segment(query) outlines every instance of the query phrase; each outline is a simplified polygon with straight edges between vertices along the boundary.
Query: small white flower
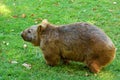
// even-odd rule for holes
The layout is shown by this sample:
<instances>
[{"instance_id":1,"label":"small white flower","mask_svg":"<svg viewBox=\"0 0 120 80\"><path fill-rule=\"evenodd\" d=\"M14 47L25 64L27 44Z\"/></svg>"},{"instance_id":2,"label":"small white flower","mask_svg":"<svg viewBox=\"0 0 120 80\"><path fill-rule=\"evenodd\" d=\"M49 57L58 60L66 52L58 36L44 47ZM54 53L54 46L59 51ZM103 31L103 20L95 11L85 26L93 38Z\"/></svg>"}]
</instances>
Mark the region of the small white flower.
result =
<instances>
[{"instance_id":1,"label":"small white flower","mask_svg":"<svg viewBox=\"0 0 120 80\"><path fill-rule=\"evenodd\" d=\"M88 72L87 74L86 72L85 76L89 76Z\"/></svg>"},{"instance_id":2,"label":"small white flower","mask_svg":"<svg viewBox=\"0 0 120 80\"><path fill-rule=\"evenodd\" d=\"M4 44L7 42L3 41L3 45Z\"/></svg>"},{"instance_id":3,"label":"small white flower","mask_svg":"<svg viewBox=\"0 0 120 80\"><path fill-rule=\"evenodd\" d=\"M6 43L7 47L9 44L10 43Z\"/></svg>"},{"instance_id":4,"label":"small white flower","mask_svg":"<svg viewBox=\"0 0 120 80\"><path fill-rule=\"evenodd\" d=\"M94 76L97 76L97 74L94 74Z\"/></svg>"},{"instance_id":5,"label":"small white flower","mask_svg":"<svg viewBox=\"0 0 120 80\"><path fill-rule=\"evenodd\" d=\"M113 2L113 4L117 4L117 2Z\"/></svg>"},{"instance_id":6,"label":"small white flower","mask_svg":"<svg viewBox=\"0 0 120 80\"><path fill-rule=\"evenodd\" d=\"M22 46L25 48L27 48L27 45L25 44Z\"/></svg>"}]
</instances>

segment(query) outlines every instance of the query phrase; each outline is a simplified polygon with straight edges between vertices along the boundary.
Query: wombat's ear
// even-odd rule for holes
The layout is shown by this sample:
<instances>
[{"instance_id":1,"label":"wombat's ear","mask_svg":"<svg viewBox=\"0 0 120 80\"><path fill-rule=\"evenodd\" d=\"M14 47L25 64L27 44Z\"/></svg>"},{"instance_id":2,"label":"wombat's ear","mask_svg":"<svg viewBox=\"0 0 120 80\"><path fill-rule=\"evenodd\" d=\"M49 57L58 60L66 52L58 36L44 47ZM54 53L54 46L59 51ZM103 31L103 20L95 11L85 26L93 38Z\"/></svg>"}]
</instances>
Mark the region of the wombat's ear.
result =
<instances>
[{"instance_id":1,"label":"wombat's ear","mask_svg":"<svg viewBox=\"0 0 120 80\"><path fill-rule=\"evenodd\" d=\"M42 22L42 24L48 24L49 23L47 19L43 19Z\"/></svg>"},{"instance_id":2,"label":"wombat's ear","mask_svg":"<svg viewBox=\"0 0 120 80\"><path fill-rule=\"evenodd\" d=\"M48 23L47 19L43 19L45 20L42 20L41 24L38 25L38 27L37 31L40 32L46 28L48 26L49 22Z\"/></svg>"},{"instance_id":3,"label":"wombat's ear","mask_svg":"<svg viewBox=\"0 0 120 80\"><path fill-rule=\"evenodd\" d=\"M37 30L37 32L39 32L43 31L46 27L45 25L39 24Z\"/></svg>"},{"instance_id":4,"label":"wombat's ear","mask_svg":"<svg viewBox=\"0 0 120 80\"><path fill-rule=\"evenodd\" d=\"M41 25L38 25L37 30L37 32L40 32L41 30Z\"/></svg>"}]
</instances>

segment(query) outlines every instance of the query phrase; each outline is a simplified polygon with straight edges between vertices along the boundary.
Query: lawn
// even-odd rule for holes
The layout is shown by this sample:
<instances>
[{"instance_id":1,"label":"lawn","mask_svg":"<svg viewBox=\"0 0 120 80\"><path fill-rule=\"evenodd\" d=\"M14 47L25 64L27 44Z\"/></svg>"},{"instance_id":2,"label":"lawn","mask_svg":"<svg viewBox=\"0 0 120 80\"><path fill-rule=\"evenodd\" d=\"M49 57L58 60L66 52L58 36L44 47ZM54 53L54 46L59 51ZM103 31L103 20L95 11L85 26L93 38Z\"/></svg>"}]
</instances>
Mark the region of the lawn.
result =
<instances>
[{"instance_id":1,"label":"lawn","mask_svg":"<svg viewBox=\"0 0 120 80\"><path fill-rule=\"evenodd\" d=\"M120 48L119 50L120 44L120 0L0 0L0 80L120 80ZM26 28L32 25L40 23L42 19L48 19L51 23L59 25L62 24L67 24L77 22L87 22L96 25L106 32L107 35L111 38L117 49L116 56L115 60L109 65L103 69L102 70L101 72L96 75L92 74L94 73L89 72L89 70L84 68L85 65L81 63L76 62L72 62L68 65L63 65L61 64L55 67L51 67L45 64L45 63L41 50L37 47L35 47L29 43L23 41L20 35L21 31L22 31Z\"/></svg>"}]
</instances>

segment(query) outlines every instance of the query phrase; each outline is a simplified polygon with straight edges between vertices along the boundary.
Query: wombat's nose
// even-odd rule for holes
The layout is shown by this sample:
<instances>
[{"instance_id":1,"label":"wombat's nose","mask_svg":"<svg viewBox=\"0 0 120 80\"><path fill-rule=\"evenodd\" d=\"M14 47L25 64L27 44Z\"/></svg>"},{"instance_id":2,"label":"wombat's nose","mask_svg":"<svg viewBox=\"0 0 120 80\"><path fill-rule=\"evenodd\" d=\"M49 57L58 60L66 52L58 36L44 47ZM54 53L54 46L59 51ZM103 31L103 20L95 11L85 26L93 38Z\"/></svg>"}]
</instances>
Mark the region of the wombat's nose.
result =
<instances>
[{"instance_id":1,"label":"wombat's nose","mask_svg":"<svg viewBox=\"0 0 120 80\"><path fill-rule=\"evenodd\" d=\"M23 32L21 32L21 37L23 37Z\"/></svg>"}]
</instances>

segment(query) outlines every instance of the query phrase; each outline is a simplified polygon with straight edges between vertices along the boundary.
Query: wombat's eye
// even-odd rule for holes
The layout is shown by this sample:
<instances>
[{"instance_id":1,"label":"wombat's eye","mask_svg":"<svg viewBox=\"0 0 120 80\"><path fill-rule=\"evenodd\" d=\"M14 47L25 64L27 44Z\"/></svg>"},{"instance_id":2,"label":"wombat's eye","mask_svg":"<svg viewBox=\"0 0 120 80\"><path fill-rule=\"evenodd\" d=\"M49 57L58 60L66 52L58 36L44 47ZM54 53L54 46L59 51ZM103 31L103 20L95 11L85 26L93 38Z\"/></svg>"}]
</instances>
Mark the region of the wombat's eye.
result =
<instances>
[{"instance_id":1,"label":"wombat's eye","mask_svg":"<svg viewBox=\"0 0 120 80\"><path fill-rule=\"evenodd\" d=\"M28 33L31 33L31 30L28 30Z\"/></svg>"}]
</instances>

